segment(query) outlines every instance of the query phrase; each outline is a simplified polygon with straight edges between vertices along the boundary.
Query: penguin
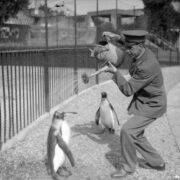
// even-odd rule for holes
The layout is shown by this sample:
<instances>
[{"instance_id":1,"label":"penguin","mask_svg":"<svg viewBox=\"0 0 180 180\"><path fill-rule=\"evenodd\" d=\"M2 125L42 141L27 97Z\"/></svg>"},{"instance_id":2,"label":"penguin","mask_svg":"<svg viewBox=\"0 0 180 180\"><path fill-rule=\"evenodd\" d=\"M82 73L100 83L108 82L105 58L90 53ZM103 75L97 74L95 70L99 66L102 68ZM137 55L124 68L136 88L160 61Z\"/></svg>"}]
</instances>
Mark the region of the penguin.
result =
<instances>
[{"instance_id":1,"label":"penguin","mask_svg":"<svg viewBox=\"0 0 180 180\"><path fill-rule=\"evenodd\" d=\"M95 47L93 49L89 48L90 52L90 57L96 57L101 60L101 54L107 52L105 51L109 51L108 43L105 41L100 41L99 44L95 44Z\"/></svg>"},{"instance_id":2,"label":"penguin","mask_svg":"<svg viewBox=\"0 0 180 180\"><path fill-rule=\"evenodd\" d=\"M103 127L104 125L104 130L101 132L104 133L106 129L108 129L110 134L114 134L115 132L114 125L115 127L115 121L117 121L118 125L120 125L117 115L113 107L109 101L107 97L107 93L105 92L101 92L101 100L100 105L96 113L95 120L96 125L99 125L101 123Z\"/></svg>"},{"instance_id":3,"label":"penguin","mask_svg":"<svg viewBox=\"0 0 180 180\"><path fill-rule=\"evenodd\" d=\"M71 151L68 146L69 144L71 134L71 130L67 122L67 121L64 120L65 112L59 113L61 112L55 111L53 115L52 122L49 130L47 142L47 156L48 170L54 180L59 180L59 176L57 172L64 163L67 155L72 166L75 166L75 163L73 155Z\"/></svg>"}]
</instances>

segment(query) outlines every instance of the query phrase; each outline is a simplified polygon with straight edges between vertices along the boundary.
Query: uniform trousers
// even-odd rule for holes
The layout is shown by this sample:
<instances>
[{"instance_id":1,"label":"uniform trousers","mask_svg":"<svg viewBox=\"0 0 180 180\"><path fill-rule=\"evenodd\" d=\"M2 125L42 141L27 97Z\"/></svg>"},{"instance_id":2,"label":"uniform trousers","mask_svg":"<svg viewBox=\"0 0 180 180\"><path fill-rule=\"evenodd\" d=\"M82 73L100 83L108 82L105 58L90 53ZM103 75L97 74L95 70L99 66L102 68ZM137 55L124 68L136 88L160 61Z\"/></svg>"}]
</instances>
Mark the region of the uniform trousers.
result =
<instances>
[{"instance_id":1,"label":"uniform trousers","mask_svg":"<svg viewBox=\"0 0 180 180\"><path fill-rule=\"evenodd\" d=\"M162 158L158 153L152 146L144 135L145 128L150 124L156 120L156 118L152 118L144 117L136 115L133 115L123 126L121 130L120 137L121 149L122 165L125 171L130 172L134 172L136 168L136 166L138 162L137 155L137 151L141 154L145 161L149 163L152 166L158 166L164 162Z\"/></svg>"}]
</instances>

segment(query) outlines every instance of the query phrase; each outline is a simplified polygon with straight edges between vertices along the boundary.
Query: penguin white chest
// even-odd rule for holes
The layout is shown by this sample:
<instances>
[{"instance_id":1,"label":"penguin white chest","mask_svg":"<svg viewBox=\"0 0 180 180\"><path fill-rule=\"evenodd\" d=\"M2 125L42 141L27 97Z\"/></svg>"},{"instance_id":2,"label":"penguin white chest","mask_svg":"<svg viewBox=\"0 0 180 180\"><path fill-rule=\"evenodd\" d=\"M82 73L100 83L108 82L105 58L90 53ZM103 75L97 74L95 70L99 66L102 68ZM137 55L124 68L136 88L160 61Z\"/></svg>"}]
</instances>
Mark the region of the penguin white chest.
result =
<instances>
[{"instance_id":1,"label":"penguin white chest","mask_svg":"<svg viewBox=\"0 0 180 180\"><path fill-rule=\"evenodd\" d=\"M58 144L56 144L55 148L55 152L53 160L54 166L54 170L55 172L59 169L58 168L62 166L65 161L65 154L61 148L60 148ZM61 125L60 128L62 136L62 138L67 145L69 144L71 133L70 128L67 122L65 121L64 121L59 125Z\"/></svg>"},{"instance_id":2,"label":"penguin white chest","mask_svg":"<svg viewBox=\"0 0 180 180\"><path fill-rule=\"evenodd\" d=\"M114 126L114 118L112 110L108 101L106 100L105 100L101 103L100 110L100 117L101 125L102 123L105 127L109 128L113 128Z\"/></svg>"},{"instance_id":3,"label":"penguin white chest","mask_svg":"<svg viewBox=\"0 0 180 180\"><path fill-rule=\"evenodd\" d=\"M64 163L65 159L65 155L62 149L57 145L56 145L55 149L55 153L53 161L54 167L54 171L57 172L58 168L62 166Z\"/></svg>"},{"instance_id":4,"label":"penguin white chest","mask_svg":"<svg viewBox=\"0 0 180 180\"><path fill-rule=\"evenodd\" d=\"M69 125L66 121L63 121L61 127L61 131L63 140L67 143L65 144L69 144L70 139L71 135L71 131Z\"/></svg>"}]
</instances>

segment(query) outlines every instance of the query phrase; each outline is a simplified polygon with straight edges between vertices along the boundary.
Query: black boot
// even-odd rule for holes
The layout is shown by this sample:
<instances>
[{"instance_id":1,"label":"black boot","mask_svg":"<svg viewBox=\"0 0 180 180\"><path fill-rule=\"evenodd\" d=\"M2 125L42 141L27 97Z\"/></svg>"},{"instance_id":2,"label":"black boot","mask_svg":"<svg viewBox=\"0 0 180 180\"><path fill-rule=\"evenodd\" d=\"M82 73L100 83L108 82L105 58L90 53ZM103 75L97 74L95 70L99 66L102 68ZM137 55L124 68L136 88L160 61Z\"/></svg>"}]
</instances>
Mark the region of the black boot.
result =
<instances>
[{"instance_id":1,"label":"black boot","mask_svg":"<svg viewBox=\"0 0 180 180\"><path fill-rule=\"evenodd\" d=\"M143 162L139 162L139 167L146 169L152 169L160 171L164 171L165 169L165 163L163 163L158 166L153 166L148 163L149 162L145 162L141 161Z\"/></svg>"}]
</instances>

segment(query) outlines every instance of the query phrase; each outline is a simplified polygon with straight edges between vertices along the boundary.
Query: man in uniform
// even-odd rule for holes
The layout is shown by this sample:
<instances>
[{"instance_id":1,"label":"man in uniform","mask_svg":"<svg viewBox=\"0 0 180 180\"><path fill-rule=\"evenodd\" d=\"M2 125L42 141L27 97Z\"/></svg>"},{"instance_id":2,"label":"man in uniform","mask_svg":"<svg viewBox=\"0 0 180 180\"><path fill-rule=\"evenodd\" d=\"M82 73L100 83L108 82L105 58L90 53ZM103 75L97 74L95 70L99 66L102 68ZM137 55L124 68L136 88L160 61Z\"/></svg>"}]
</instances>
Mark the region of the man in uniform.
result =
<instances>
[{"instance_id":1,"label":"man in uniform","mask_svg":"<svg viewBox=\"0 0 180 180\"><path fill-rule=\"evenodd\" d=\"M136 151L140 153L145 161L139 162L139 166L143 168L149 168L157 170L165 170L165 162L155 149L153 148L144 135L145 128L166 112L167 105L167 101L166 92L165 93L163 78L160 66L156 58L152 52L144 45L147 32L142 30L130 30L122 32L125 37L125 46L129 54L133 60L131 65L129 69L130 76L131 76L129 80L126 80L118 69L114 66L111 63L106 71L114 74L114 81L117 85L120 90L125 96L129 96L133 95L132 101L130 103L128 107L128 113L132 115L130 119L124 124L121 130L120 137L121 146L122 164L122 169L110 175L113 178L119 178L135 172L137 162L137 158Z\"/></svg>"}]
</instances>

